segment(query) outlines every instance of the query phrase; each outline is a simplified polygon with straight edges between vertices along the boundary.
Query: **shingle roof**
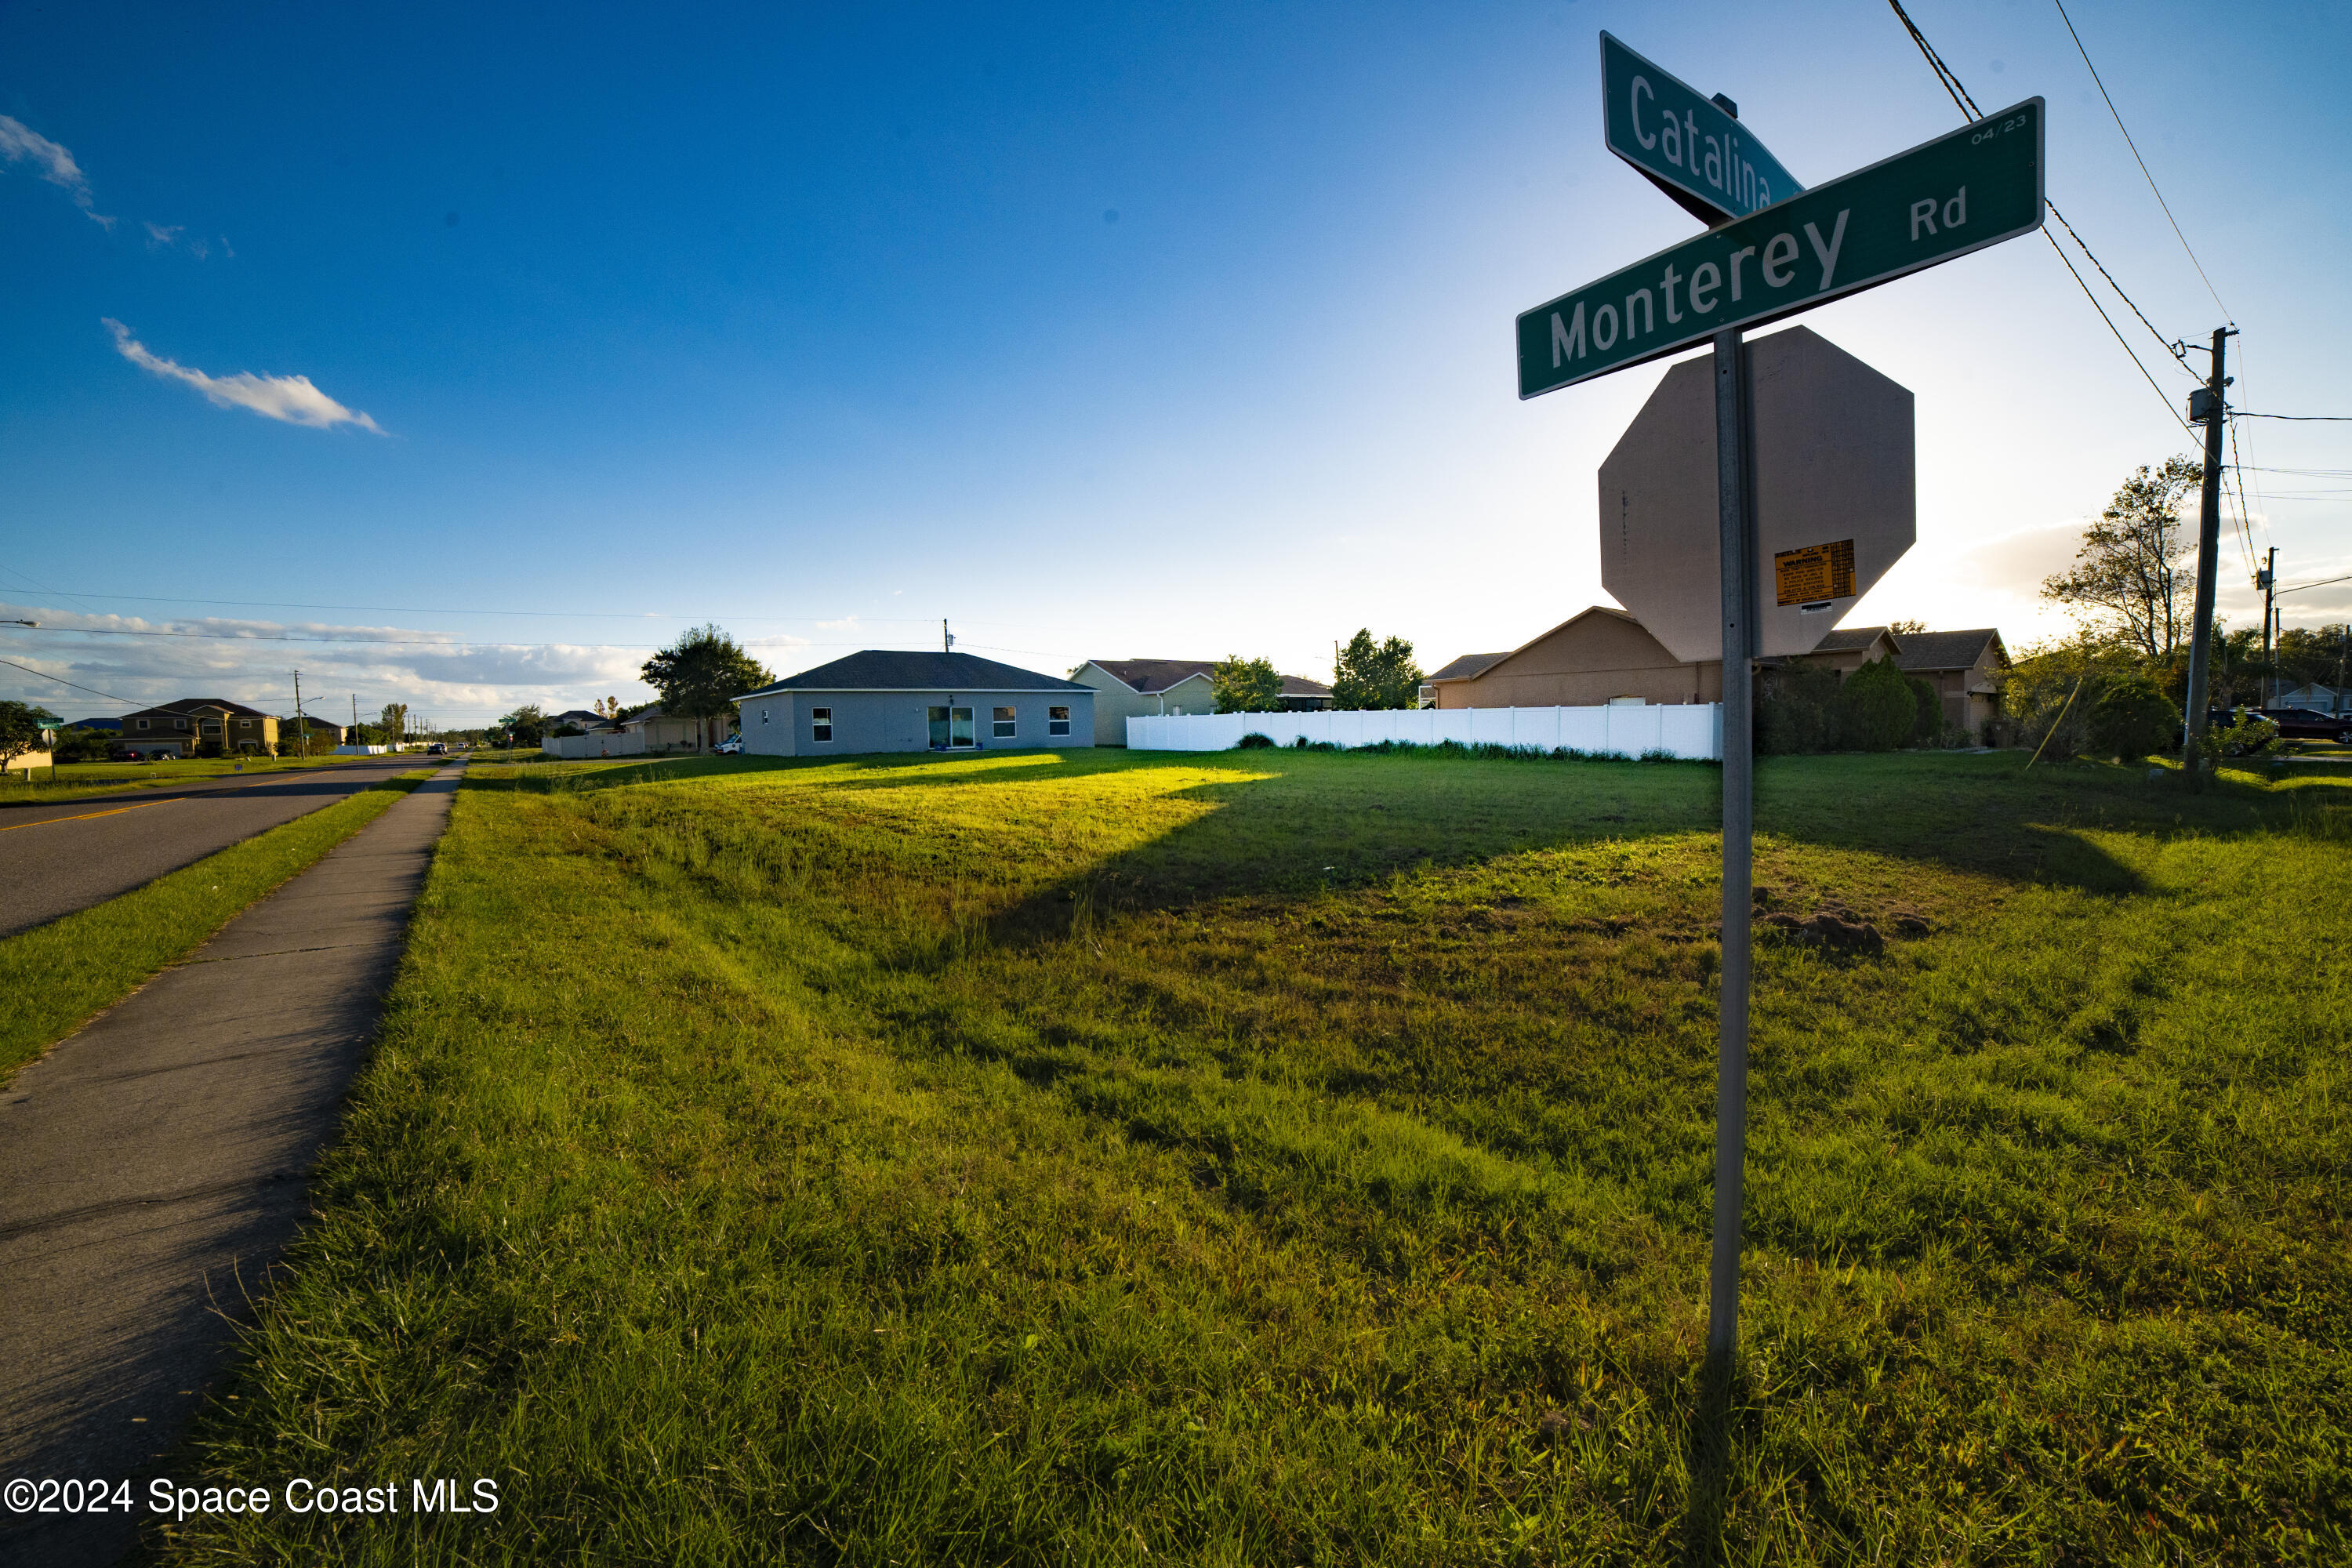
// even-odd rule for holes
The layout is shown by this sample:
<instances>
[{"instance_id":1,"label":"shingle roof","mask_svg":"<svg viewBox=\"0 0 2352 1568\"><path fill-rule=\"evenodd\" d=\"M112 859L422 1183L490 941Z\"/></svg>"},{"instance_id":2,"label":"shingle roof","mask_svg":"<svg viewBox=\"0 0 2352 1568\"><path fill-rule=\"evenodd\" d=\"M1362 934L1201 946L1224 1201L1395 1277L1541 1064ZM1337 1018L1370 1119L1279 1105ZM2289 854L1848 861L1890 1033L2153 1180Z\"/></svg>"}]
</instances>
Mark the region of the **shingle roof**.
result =
<instances>
[{"instance_id":1,"label":"shingle roof","mask_svg":"<svg viewBox=\"0 0 2352 1568\"><path fill-rule=\"evenodd\" d=\"M1107 671L1140 694L1149 695L1163 691L1194 676L1213 677L1216 661L1148 658L1121 660L1094 659L1087 661ZM1286 674L1281 677L1283 696L1329 696L1330 687L1307 678Z\"/></svg>"},{"instance_id":2,"label":"shingle roof","mask_svg":"<svg viewBox=\"0 0 2352 1568\"><path fill-rule=\"evenodd\" d=\"M1426 682L1452 679L1464 679L1475 678L1507 656L1511 649L1499 652L1463 655L1423 679Z\"/></svg>"},{"instance_id":3,"label":"shingle roof","mask_svg":"<svg viewBox=\"0 0 2352 1568\"><path fill-rule=\"evenodd\" d=\"M1825 636L1814 651L1821 653L1856 651L1867 648L1881 636L1885 636L1899 649L1907 645L1908 637L1896 637L1884 626L1834 628Z\"/></svg>"},{"instance_id":4,"label":"shingle roof","mask_svg":"<svg viewBox=\"0 0 2352 1568\"><path fill-rule=\"evenodd\" d=\"M1960 669L1975 666L1989 642L1999 645L1998 630L1990 627L1958 631L1909 633L1902 637L1895 664L1903 670Z\"/></svg>"},{"instance_id":5,"label":"shingle roof","mask_svg":"<svg viewBox=\"0 0 2352 1568\"><path fill-rule=\"evenodd\" d=\"M853 654L742 694L746 698L789 690L920 690L956 691L1061 690L1091 692L1093 689L1067 680L963 653L868 649Z\"/></svg>"}]
</instances>

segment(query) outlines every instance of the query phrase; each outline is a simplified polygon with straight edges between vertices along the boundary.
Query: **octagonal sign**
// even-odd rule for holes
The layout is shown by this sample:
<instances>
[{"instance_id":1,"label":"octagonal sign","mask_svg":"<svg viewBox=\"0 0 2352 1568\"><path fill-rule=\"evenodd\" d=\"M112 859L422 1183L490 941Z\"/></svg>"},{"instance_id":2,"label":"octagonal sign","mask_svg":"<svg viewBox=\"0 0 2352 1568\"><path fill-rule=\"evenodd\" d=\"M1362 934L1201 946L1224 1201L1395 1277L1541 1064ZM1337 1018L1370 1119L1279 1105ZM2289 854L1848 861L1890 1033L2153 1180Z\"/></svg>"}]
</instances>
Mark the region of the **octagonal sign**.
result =
<instances>
[{"instance_id":1,"label":"octagonal sign","mask_svg":"<svg viewBox=\"0 0 2352 1568\"><path fill-rule=\"evenodd\" d=\"M1916 539L1916 462L1913 396L1907 390L1808 330L1801 326L1749 342L1757 573L1758 653L1781 656L1811 653L1849 608L1907 551ZM1699 663L1722 658L1722 625L1713 363L1708 355L1673 367L1601 467L1599 477L1602 581L1608 591L1678 658Z\"/></svg>"}]
</instances>

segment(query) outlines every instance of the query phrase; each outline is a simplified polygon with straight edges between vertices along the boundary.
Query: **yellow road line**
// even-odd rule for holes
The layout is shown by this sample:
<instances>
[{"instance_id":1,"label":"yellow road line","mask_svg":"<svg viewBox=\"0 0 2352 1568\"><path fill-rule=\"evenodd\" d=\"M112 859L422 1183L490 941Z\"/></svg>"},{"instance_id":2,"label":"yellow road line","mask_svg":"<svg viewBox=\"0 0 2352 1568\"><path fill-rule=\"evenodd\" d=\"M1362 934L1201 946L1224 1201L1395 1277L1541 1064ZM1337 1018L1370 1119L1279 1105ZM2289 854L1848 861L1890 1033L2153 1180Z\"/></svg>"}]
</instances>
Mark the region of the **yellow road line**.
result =
<instances>
[{"instance_id":1,"label":"yellow road line","mask_svg":"<svg viewBox=\"0 0 2352 1568\"><path fill-rule=\"evenodd\" d=\"M13 831L32 826L111 816L162 804L170 804L178 796L166 799L137 803L133 805L104 811L83 814L73 816L48 819L39 822L13 824L0 828L0 832Z\"/></svg>"}]
</instances>

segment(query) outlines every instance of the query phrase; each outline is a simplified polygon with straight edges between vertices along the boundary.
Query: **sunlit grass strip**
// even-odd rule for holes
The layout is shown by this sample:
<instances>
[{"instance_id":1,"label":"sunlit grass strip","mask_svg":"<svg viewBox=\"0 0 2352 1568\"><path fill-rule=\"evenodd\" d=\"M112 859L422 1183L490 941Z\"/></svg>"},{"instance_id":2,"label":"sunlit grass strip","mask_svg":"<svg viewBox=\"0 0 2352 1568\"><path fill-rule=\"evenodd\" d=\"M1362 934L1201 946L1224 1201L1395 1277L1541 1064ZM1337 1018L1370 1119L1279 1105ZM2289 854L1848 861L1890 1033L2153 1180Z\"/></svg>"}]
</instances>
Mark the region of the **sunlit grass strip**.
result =
<instances>
[{"instance_id":1,"label":"sunlit grass strip","mask_svg":"<svg viewBox=\"0 0 2352 1568\"><path fill-rule=\"evenodd\" d=\"M0 941L0 1080L211 936L238 912L314 863L431 775L421 770L368 788L99 905Z\"/></svg>"}]
</instances>

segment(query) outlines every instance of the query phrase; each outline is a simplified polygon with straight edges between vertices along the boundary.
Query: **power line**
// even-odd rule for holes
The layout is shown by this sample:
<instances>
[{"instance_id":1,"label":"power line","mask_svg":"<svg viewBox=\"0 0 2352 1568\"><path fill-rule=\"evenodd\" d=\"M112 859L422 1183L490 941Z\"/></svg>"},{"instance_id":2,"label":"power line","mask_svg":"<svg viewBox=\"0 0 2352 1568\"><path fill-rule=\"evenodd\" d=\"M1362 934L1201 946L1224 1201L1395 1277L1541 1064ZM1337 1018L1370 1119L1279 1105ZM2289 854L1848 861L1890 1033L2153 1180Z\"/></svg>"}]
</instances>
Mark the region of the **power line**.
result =
<instances>
[{"instance_id":1,"label":"power line","mask_svg":"<svg viewBox=\"0 0 2352 1568\"><path fill-rule=\"evenodd\" d=\"M2242 418L2256 418L2304 422L2352 422L2352 416L2290 416L2231 410L2233 416Z\"/></svg>"},{"instance_id":2,"label":"power line","mask_svg":"<svg viewBox=\"0 0 2352 1568\"><path fill-rule=\"evenodd\" d=\"M1901 0L1888 0L1893 10L1951 98L1969 121L1984 119L1982 110L1902 6ZM2173 407L2171 396L2154 379L2075 268L2054 236L2046 227L2042 231L2126 353L2164 402L2168 411L2185 431L2188 424ZM2132 311L2177 361L2180 357L2090 249L2060 210L2044 196L2044 205Z\"/></svg>"},{"instance_id":3,"label":"power line","mask_svg":"<svg viewBox=\"0 0 2352 1568\"><path fill-rule=\"evenodd\" d=\"M344 613L499 616L562 618L614 618L646 620L691 620L695 615L667 612L615 612L555 611L501 608L466 608L360 605L103 594L73 595L31 584L29 579L21 579L37 591L68 599L87 598L123 602L178 604L228 607L325 610ZM697 612L739 622L793 622L823 625L854 620L871 625L929 624L929 617L868 617L853 614L845 616L767 616ZM87 614L102 614L85 605Z\"/></svg>"},{"instance_id":4,"label":"power line","mask_svg":"<svg viewBox=\"0 0 2352 1568\"><path fill-rule=\"evenodd\" d=\"M2053 0L2084 63L2149 185L2194 267L2226 319L2234 319L2221 300L2169 208L2106 89L2067 13L2062 0Z\"/></svg>"},{"instance_id":5,"label":"power line","mask_svg":"<svg viewBox=\"0 0 2352 1568\"><path fill-rule=\"evenodd\" d=\"M572 643L473 641L458 639L435 640L418 637L351 637L196 632L153 629L97 628L44 625L36 630L79 636L116 636L138 637L224 640L246 643L293 642L338 645L401 647L422 650L507 649L532 649L601 647L626 648L633 651L651 645L599 645ZM793 642L793 647L852 647L863 645L849 643ZM776 641L771 637L746 639L754 644Z\"/></svg>"},{"instance_id":6,"label":"power line","mask_svg":"<svg viewBox=\"0 0 2352 1568\"><path fill-rule=\"evenodd\" d=\"M108 693L53 676L11 660L0 659L0 663L35 675L39 678L106 698L110 701L130 702L134 700Z\"/></svg>"}]
</instances>

